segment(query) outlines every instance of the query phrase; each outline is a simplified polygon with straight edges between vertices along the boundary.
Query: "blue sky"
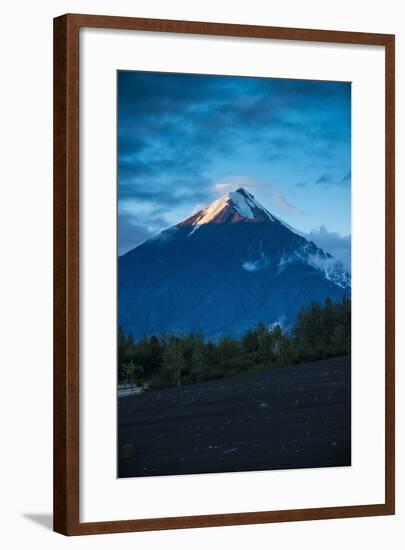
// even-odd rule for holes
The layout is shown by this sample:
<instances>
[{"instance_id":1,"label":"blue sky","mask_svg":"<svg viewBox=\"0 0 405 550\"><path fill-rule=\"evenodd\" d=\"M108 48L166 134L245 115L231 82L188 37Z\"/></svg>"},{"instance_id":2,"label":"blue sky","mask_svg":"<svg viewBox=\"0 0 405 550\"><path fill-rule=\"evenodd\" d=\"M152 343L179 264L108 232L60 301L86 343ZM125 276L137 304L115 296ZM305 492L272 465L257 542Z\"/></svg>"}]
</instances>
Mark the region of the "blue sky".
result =
<instances>
[{"instance_id":1,"label":"blue sky","mask_svg":"<svg viewBox=\"0 0 405 550\"><path fill-rule=\"evenodd\" d=\"M118 71L118 192L119 254L123 253L164 228L177 223L232 188L244 186L269 210L312 238L348 264L350 255L351 121L351 83L282 79L214 76L127 71Z\"/></svg>"}]
</instances>

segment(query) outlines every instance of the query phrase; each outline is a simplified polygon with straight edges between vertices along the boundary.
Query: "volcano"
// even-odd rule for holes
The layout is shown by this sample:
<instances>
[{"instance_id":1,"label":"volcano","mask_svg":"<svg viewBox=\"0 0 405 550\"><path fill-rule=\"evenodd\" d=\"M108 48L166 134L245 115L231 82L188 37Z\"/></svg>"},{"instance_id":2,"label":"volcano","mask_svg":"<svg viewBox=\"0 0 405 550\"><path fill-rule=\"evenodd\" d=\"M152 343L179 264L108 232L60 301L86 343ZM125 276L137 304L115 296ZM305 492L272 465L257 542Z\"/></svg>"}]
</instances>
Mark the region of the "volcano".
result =
<instances>
[{"instance_id":1,"label":"volcano","mask_svg":"<svg viewBox=\"0 0 405 550\"><path fill-rule=\"evenodd\" d=\"M239 188L218 199L192 216L152 237L118 259L118 310L119 324L126 333L131 333L137 339L144 336L167 334L183 334L200 332L208 339L215 341L227 336L238 337L261 322L268 326L278 322L288 329L294 322L299 311L312 301L322 302L328 297L336 302L350 295L351 286L349 273L327 252L318 247L265 208L245 188Z\"/></svg>"}]
</instances>

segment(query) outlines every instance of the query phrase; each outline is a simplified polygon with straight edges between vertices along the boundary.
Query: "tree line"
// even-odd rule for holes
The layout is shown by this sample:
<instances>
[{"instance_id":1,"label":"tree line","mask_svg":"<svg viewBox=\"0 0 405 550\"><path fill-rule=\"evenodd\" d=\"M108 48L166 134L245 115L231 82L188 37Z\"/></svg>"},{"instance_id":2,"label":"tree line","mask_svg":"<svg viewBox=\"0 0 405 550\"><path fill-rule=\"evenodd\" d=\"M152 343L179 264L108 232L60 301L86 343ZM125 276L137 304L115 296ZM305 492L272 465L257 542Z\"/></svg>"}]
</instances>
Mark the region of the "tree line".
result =
<instances>
[{"instance_id":1,"label":"tree line","mask_svg":"<svg viewBox=\"0 0 405 550\"><path fill-rule=\"evenodd\" d=\"M267 328L262 322L239 339L225 337L216 342L205 340L201 333L193 333L181 336L175 335L165 335L145 337L135 341L131 334L125 334L120 326L118 333L118 383L134 383L138 385L146 385L151 389L177 386L230 376L239 372L266 368L286 366L303 362L348 355L351 348L351 300L345 297L341 302L335 303L327 298L324 303L312 302L300 312L293 327L287 330L277 323Z\"/></svg>"}]
</instances>

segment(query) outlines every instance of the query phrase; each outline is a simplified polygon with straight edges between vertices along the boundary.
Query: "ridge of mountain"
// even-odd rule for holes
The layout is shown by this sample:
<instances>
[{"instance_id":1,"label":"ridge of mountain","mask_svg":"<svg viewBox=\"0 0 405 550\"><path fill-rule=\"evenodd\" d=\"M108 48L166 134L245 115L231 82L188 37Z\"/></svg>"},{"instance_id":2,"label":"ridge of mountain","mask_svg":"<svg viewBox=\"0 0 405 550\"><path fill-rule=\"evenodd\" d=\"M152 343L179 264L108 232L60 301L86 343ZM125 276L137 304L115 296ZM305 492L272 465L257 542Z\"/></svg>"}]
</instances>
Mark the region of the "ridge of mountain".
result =
<instances>
[{"instance_id":1,"label":"ridge of mountain","mask_svg":"<svg viewBox=\"0 0 405 550\"><path fill-rule=\"evenodd\" d=\"M226 194L195 214L146 241L119 258L118 267L119 289L118 304L120 325L137 338L165 333L180 334L200 331L207 337L215 340L227 336L238 337L261 321L269 325L279 322L288 327L293 323L299 310L313 300L323 301L327 296L336 301L350 294L350 276L332 256L301 235L267 210L246 189L240 188Z\"/></svg>"}]
</instances>

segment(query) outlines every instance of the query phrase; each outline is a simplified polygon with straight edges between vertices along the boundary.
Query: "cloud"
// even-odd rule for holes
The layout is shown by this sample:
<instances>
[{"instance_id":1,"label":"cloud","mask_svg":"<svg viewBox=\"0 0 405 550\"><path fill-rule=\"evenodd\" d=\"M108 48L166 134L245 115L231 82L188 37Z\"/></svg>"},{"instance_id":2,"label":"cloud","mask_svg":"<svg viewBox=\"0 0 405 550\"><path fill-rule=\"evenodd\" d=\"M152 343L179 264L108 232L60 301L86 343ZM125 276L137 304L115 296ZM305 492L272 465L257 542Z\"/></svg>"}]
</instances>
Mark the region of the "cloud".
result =
<instances>
[{"instance_id":1,"label":"cloud","mask_svg":"<svg viewBox=\"0 0 405 550\"><path fill-rule=\"evenodd\" d=\"M272 190L271 195L273 200L282 211L289 215L294 216L301 216L306 214L304 212L293 205L279 192L275 190Z\"/></svg>"},{"instance_id":2,"label":"cloud","mask_svg":"<svg viewBox=\"0 0 405 550\"><path fill-rule=\"evenodd\" d=\"M213 190L220 192L225 192L234 190L237 185L234 184L236 183L218 183L212 185Z\"/></svg>"},{"instance_id":3,"label":"cloud","mask_svg":"<svg viewBox=\"0 0 405 550\"><path fill-rule=\"evenodd\" d=\"M174 209L189 210L196 203L206 203L212 200L213 191L222 192L232 188L234 182L225 176L235 169L263 173L277 169L281 174L292 166L296 170L313 162L318 173L330 175L330 181L339 181L350 158L350 84L346 83L241 77L230 77L134 71L118 71L118 193L120 212L129 211L134 215L130 222L133 226L145 224L145 232L155 232L156 224L145 216L140 223L142 211L149 212L152 207L161 207L163 217L169 220ZM283 185L277 185L269 195L276 206L289 215L303 215L286 197ZM295 176L314 188L314 171ZM258 187L257 182L239 181L236 186ZM123 227L128 220L122 219Z\"/></svg>"},{"instance_id":4,"label":"cloud","mask_svg":"<svg viewBox=\"0 0 405 550\"><path fill-rule=\"evenodd\" d=\"M293 155L307 143L310 135L317 144L332 140L326 128L334 127L334 142L340 134L346 135L341 112L345 110L350 86L342 83L234 77L118 71L118 125L119 185L126 188L125 195L143 199L145 185L158 199L163 181L169 187L175 179L196 190L208 185L208 172L220 158L240 158L249 146L254 146L266 160L273 162L282 158L288 152ZM319 102L327 103L328 109L319 111ZM200 180L200 186L193 185L193 179Z\"/></svg>"},{"instance_id":5,"label":"cloud","mask_svg":"<svg viewBox=\"0 0 405 550\"><path fill-rule=\"evenodd\" d=\"M144 184L139 186L135 192L129 181L119 186L118 196L120 204L124 205L129 202L142 206L146 203L157 206L158 205L168 212L175 206L186 205L192 203L206 201L210 195L206 179L200 176L180 178L173 177L169 184L169 180L163 177L160 181L153 178L143 180Z\"/></svg>"},{"instance_id":6,"label":"cloud","mask_svg":"<svg viewBox=\"0 0 405 550\"><path fill-rule=\"evenodd\" d=\"M350 171L338 182L341 184L346 184L351 183L351 171Z\"/></svg>"},{"instance_id":7,"label":"cloud","mask_svg":"<svg viewBox=\"0 0 405 550\"><path fill-rule=\"evenodd\" d=\"M315 183L316 185L323 184L329 184L334 183L330 175L326 173L324 173L316 179Z\"/></svg>"},{"instance_id":8,"label":"cloud","mask_svg":"<svg viewBox=\"0 0 405 550\"><path fill-rule=\"evenodd\" d=\"M221 183L217 183L211 186L214 190L225 193L228 191L232 191L241 185L245 188L260 189L265 189L269 194L273 202L285 213L291 216L300 216L305 215L305 213L290 203L285 196L276 189L272 184L254 181L256 180L247 176L238 176L231 178L233 182Z\"/></svg>"},{"instance_id":9,"label":"cloud","mask_svg":"<svg viewBox=\"0 0 405 550\"><path fill-rule=\"evenodd\" d=\"M139 225L132 223L130 215L121 215L119 219L118 232L118 255L120 256L137 246L147 239L154 235L148 228L144 225Z\"/></svg>"},{"instance_id":10,"label":"cloud","mask_svg":"<svg viewBox=\"0 0 405 550\"><path fill-rule=\"evenodd\" d=\"M264 156L265 160L266 160L272 163L278 162L284 160L288 158L288 155L279 153L273 153L265 152Z\"/></svg>"},{"instance_id":11,"label":"cloud","mask_svg":"<svg viewBox=\"0 0 405 550\"><path fill-rule=\"evenodd\" d=\"M322 226L318 229L310 232L304 235L308 240L313 241L316 245L332 255L334 259L338 260L344 265L345 269L351 272L351 235L342 236L335 232L331 232L324 226Z\"/></svg>"},{"instance_id":12,"label":"cloud","mask_svg":"<svg viewBox=\"0 0 405 550\"><path fill-rule=\"evenodd\" d=\"M316 179L314 183L317 185L323 184L324 185L346 185L351 183L351 170L344 175L344 176L339 179L335 179L331 174L325 173L324 173Z\"/></svg>"},{"instance_id":13,"label":"cloud","mask_svg":"<svg viewBox=\"0 0 405 550\"><path fill-rule=\"evenodd\" d=\"M262 188L266 189L270 189L273 187L269 184L257 182L252 178L248 176L234 176L228 179L232 181L226 182L216 183L212 185L212 190L220 192L225 192L234 190L239 187L249 188L254 189L258 189Z\"/></svg>"},{"instance_id":14,"label":"cloud","mask_svg":"<svg viewBox=\"0 0 405 550\"><path fill-rule=\"evenodd\" d=\"M255 272L260 270L261 268L260 263L257 261L247 261L242 264L242 268L247 271L250 272Z\"/></svg>"},{"instance_id":15,"label":"cloud","mask_svg":"<svg viewBox=\"0 0 405 550\"><path fill-rule=\"evenodd\" d=\"M118 217L118 255L121 255L131 250L146 240L154 236L166 228L170 225L169 221L162 215L162 209L153 209L146 211L142 214L138 212L133 212L129 206L119 208Z\"/></svg>"}]
</instances>

